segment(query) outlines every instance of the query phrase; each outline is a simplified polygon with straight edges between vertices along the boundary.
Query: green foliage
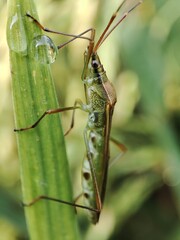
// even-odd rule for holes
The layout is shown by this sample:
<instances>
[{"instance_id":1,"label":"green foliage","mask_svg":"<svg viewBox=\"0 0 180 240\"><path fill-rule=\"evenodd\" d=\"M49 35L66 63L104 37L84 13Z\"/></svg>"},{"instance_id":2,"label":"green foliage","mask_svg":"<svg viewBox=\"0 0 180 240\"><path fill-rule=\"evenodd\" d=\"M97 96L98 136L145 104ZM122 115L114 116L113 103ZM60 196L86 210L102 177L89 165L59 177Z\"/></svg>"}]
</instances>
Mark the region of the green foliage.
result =
<instances>
[{"instance_id":1,"label":"green foliage","mask_svg":"<svg viewBox=\"0 0 180 240\"><path fill-rule=\"evenodd\" d=\"M49 64L39 62L34 59L36 48L31 46L34 42L34 38L42 34L39 28L26 16L26 12L30 13L37 18L37 16L33 1L14 1L8 0L8 7L7 37L10 53L10 58L12 77L13 100L15 113L16 129L31 124L47 109L54 108L58 106L54 91L54 87L52 79ZM43 121L36 129L22 132L17 132L17 138L21 172L21 177L23 196L23 202L28 203L40 195L44 195L68 201L73 202L65 147L63 133L60 124L59 116L57 115ZM44 239L77 239L77 233L74 209L62 204L54 204L41 200L32 206L25 208L25 211L30 238L34 240ZM39 53L39 59L45 59L47 52L45 46Z\"/></svg>"}]
</instances>

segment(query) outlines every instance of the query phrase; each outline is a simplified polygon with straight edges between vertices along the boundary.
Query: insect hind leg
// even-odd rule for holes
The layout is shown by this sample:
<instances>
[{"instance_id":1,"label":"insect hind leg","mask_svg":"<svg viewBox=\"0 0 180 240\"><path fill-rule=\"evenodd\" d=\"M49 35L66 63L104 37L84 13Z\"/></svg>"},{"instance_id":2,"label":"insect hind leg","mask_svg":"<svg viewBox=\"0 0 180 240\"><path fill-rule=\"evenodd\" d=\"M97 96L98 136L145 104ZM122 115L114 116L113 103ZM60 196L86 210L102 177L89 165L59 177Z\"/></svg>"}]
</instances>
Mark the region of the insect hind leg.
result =
<instances>
[{"instance_id":1,"label":"insect hind leg","mask_svg":"<svg viewBox=\"0 0 180 240\"><path fill-rule=\"evenodd\" d=\"M120 159L122 158L127 151L127 150L126 146L118 141L112 137L110 137L111 142L115 144L120 150L120 153L112 159L109 165L109 167L110 167Z\"/></svg>"},{"instance_id":2,"label":"insect hind leg","mask_svg":"<svg viewBox=\"0 0 180 240\"><path fill-rule=\"evenodd\" d=\"M45 195L39 195L39 196L35 198L31 201L27 203L22 202L22 206L25 207L30 207L37 203L38 202L42 200L50 201L64 204L74 207L75 207L88 210L96 212L99 212L99 210L95 209L82 205L70 202L56 198L47 196Z\"/></svg>"}]
</instances>

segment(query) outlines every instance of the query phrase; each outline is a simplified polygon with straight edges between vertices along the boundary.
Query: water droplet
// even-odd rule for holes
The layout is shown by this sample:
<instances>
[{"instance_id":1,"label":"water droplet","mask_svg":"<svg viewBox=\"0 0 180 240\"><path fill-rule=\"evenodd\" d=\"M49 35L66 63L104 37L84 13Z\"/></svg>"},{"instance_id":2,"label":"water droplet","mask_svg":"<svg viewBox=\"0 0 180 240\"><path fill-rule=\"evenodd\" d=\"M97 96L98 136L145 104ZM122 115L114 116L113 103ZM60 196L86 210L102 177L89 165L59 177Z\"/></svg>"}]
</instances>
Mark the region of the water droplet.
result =
<instances>
[{"instance_id":1,"label":"water droplet","mask_svg":"<svg viewBox=\"0 0 180 240\"><path fill-rule=\"evenodd\" d=\"M38 35L33 39L31 48L33 55L34 59L39 62L45 64L50 64L54 62L56 58L58 52L57 48L53 42L48 36L44 35Z\"/></svg>"},{"instance_id":2,"label":"water droplet","mask_svg":"<svg viewBox=\"0 0 180 240\"><path fill-rule=\"evenodd\" d=\"M7 35L7 39L9 47L12 51L19 53L23 55L27 55L27 41L24 27L23 20L21 12L20 7L21 6L17 5L17 12L8 19Z\"/></svg>"}]
</instances>

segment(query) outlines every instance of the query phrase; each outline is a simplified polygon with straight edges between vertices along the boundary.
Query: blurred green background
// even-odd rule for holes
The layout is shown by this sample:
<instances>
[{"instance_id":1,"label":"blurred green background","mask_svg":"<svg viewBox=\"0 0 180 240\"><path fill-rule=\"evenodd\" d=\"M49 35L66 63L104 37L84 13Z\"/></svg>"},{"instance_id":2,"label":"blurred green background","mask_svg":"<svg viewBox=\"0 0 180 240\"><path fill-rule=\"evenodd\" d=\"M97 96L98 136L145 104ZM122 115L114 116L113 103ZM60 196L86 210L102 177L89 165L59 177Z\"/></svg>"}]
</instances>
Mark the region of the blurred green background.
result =
<instances>
[{"instance_id":1,"label":"blurred green background","mask_svg":"<svg viewBox=\"0 0 180 240\"><path fill-rule=\"evenodd\" d=\"M118 99L113 117L112 136L127 146L128 151L123 158L115 163L110 167L106 198L99 224L95 226L89 225L86 215L83 210L78 210L78 220L82 235L82 239L115 240L121 239L126 240L180 240L180 146L180 25L180 0L145 0L143 4L137 9L116 29L99 50L100 57L108 76L115 86ZM16 141L13 131L14 126L13 115L13 106L11 95L11 82L6 35L7 8L5 0L0 1L0 74L0 141L1 145L0 150L0 240L28 239L23 210L20 205L21 195L21 190ZM75 34L79 33L90 27L96 27L97 38L103 30L109 19L119 4L118 0L113 1L103 0L55 0L38 0L37 9L42 23L49 28ZM72 106L76 98L81 98L84 102L84 95L81 77L83 62L83 53L87 45L86 40L77 40L60 51L56 61L52 66L52 70L55 81L60 106ZM77 110L74 129L66 138L67 149L72 175L74 193L76 197L81 191L81 167L84 154L83 132L87 119L87 114ZM68 129L71 119L71 113L63 113L62 118L64 129ZM49 35L57 45L65 42L67 38L55 35ZM118 154L118 149L111 144L111 152L112 158Z\"/></svg>"}]
</instances>

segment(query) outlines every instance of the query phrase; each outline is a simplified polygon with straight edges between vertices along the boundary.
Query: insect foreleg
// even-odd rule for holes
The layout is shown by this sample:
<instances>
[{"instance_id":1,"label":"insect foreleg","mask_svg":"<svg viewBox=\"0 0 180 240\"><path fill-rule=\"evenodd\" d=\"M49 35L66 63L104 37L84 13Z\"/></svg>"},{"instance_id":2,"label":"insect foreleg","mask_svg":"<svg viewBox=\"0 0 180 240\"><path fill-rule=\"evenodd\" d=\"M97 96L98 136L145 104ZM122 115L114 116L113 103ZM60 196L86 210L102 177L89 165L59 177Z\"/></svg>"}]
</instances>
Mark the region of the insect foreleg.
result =
<instances>
[{"instance_id":1,"label":"insect foreleg","mask_svg":"<svg viewBox=\"0 0 180 240\"><path fill-rule=\"evenodd\" d=\"M94 29L90 28L81 33L76 35L72 34L65 33L58 31L52 30L45 27L36 19L32 16L30 14L26 13L26 16L32 19L35 24L41 29L46 32L51 33L57 34L65 36L72 37L72 39L69 39L71 40L65 42L65 43L58 45L57 48L60 49L64 47L66 45L78 38L83 39L90 41L93 39L86 37L82 36L89 32L92 32L93 30Z\"/></svg>"},{"instance_id":2,"label":"insect foreleg","mask_svg":"<svg viewBox=\"0 0 180 240\"><path fill-rule=\"evenodd\" d=\"M26 13L26 16L32 19L35 24L41 29L46 32L57 34L65 36L67 36L75 38L79 38L83 39L90 40L89 38L81 36L83 35L89 31L91 30L86 30L86 31L78 35L71 34L65 33L58 31L52 30L45 27L36 19L28 13Z\"/></svg>"}]
</instances>

